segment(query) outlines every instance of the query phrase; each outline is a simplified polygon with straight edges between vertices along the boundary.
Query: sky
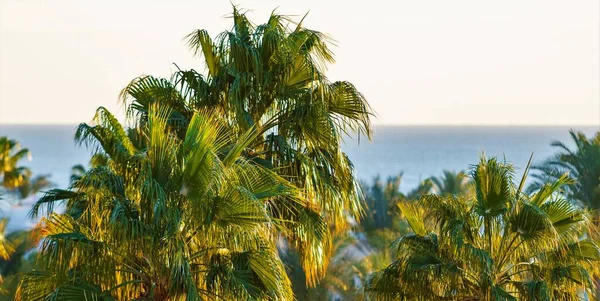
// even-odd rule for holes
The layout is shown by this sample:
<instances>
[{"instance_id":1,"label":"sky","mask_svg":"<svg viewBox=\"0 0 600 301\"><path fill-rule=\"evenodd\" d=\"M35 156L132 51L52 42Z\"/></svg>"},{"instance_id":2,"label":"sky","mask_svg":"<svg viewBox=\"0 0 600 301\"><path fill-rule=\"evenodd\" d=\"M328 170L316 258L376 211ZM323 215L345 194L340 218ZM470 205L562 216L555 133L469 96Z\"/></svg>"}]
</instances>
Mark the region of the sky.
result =
<instances>
[{"instance_id":1,"label":"sky","mask_svg":"<svg viewBox=\"0 0 600 301\"><path fill-rule=\"evenodd\" d=\"M247 16L255 23L264 23L273 9L299 20L308 12L304 25L327 34L335 40L336 64L329 67L327 74L330 80L349 80L365 95L375 112L374 124L407 125L600 125L600 0L523 0L487 1L475 0L387 1L379 0L357 1L318 0L292 1L245 0L231 2L250 11ZM173 62L183 69L204 70L200 58L193 57L182 38L195 29L207 29L213 36L231 27L231 4L229 0L195 1L176 0L158 1L0 0L0 123L73 124L90 121L97 106L104 106L123 117L123 109L117 102L118 93L133 78L145 74L168 77L175 68Z\"/></svg>"}]
</instances>

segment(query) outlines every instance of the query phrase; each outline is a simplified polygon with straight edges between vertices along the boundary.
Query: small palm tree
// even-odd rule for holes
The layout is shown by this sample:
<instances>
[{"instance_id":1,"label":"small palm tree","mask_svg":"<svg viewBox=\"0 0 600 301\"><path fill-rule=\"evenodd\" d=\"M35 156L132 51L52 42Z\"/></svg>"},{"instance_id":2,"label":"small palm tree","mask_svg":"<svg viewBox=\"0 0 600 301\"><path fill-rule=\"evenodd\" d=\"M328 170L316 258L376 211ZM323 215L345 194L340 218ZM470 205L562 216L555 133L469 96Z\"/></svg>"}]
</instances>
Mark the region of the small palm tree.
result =
<instances>
[{"instance_id":1,"label":"small palm tree","mask_svg":"<svg viewBox=\"0 0 600 301\"><path fill-rule=\"evenodd\" d=\"M41 191L42 189L47 188L53 185L49 180L49 175L40 175L33 177L31 170L23 166L19 166L20 161L31 156L29 149L20 149L20 143L5 136L0 138L0 178L2 182L2 187L9 192L5 194L15 196L18 201L22 200Z\"/></svg>"},{"instance_id":2,"label":"small palm tree","mask_svg":"<svg viewBox=\"0 0 600 301\"><path fill-rule=\"evenodd\" d=\"M389 177L384 184L378 175L371 185L363 184L362 190L364 194L366 209L365 217L360 222L361 226L367 231L386 228L392 228L394 219L397 217L398 211L395 205L396 203L405 197L399 190L400 187L402 174L397 176Z\"/></svg>"},{"instance_id":3,"label":"small palm tree","mask_svg":"<svg viewBox=\"0 0 600 301\"><path fill-rule=\"evenodd\" d=\"M35 260L35 250L36 245L30 230L22 230L12 232L6 236L6 240L10 243L10 256L0 259L0 273L2 276L4 282L0 285L0 300L3 301L14 300L18 285L23 274L30 272L34 268ZM4 230L5 223L1 222L0 231Z\"/></svg>"},{"instance_id":4,"label":"small palm tree","mask_svg":"<svg viewBox=\"0 0 600 301\"><path fill-rule=\"evenodd\" d=\"M33 177L27 169L25 179L21 185L17 189L19 193L19 199L22 200L35 195L45 189L54 186L54 183L49 180L50 175L38 175Z\"/></svg>"},{"instance_id":5,"label":"small palm tree","mask_svg":"<svg viewBox=\"0 0 600 301\"><path fill-rule=\"evenodd\" d=\"M0 201L20 204L23 199L35 194L41 190L52 185L47 176L41 176L33 177L30 169L20 165L22 160L29 157L30 153L28 149L21 149L18 142L7 137L0 137ZM22 264L26 256L35 246L30 237L30 231L26 230L9 233L5 233L8 223L7 217L0 220L0 293L1 291L0 300L8 298L12 299L18 282L18 273L26 271L31 267Z\"/></svg>"},{"instance_id":6,"label":"small palm tree","mask_svg":"<svg viewBox=\"0 0 600 301\"><path fill-rule=\"evenodd\" d=\"M296 300L300 301L317 300L353 300L358 292L358 288L360 284L360 279L370 271L368 263L365 259L369 252L361 242L353 233L345 233L334 238L332 248L332 257L328 265L325 277L314 287L307 285L306 276L301 268L299 260L298 254L290 250L282 253L282 258L289 270L289 273Z\"/></svg>"},{"instance_id":7,"label":"small palm tree","mask_svg":"<svg viewBox=\"0 0 600 301\"><path fill-rule=\"evenodd\" d=\"M443 195L465 195L470 191L468 175L462 171L457 173L453 171L445 170L444 169L442 177L432 177L431 180L433 184L432 190L434 194Z\"/></svg>"},{"instance_id":8,"label":"small palm tree","mask_svg":"<svg viewBox=\"0 0 600 301\"><path fill-rule=\"evenodd\" d=\"M371 184L363 183L361 189L364 194L366 209L365 217L360 220L361 229L367 232L380 229L392 229L396 227L401 214L396 205L399 201L407 199L413 199L421 195L429 193L432 188L432 183L429 179L424 181L406 195L400 192L402 173L398 175L389 177L383 183L378 175Z\"/></svg>"},{"instance_id":9,"label":"small palm tree","mask_svg":"<svg viewBox=\"0 0 600 301\"><path fill-rule=\"evenodd\" d=\"M586 212L560 194L560 189L569 183L565 176L543 186L530 196L521 192L526 176L527 170L518 187L513 184L513 166L495 160L482 158L479 164L474 167L471 174L476 193L471 197L430 195L425 196L416 201L399 202L399 207L410 225L413 232L398 239L392 245L394 260L391 265L368 276L365 281L365 292L370 298L386 300L518 300L580 300L582 294L591 294L593 287L590 273L600 258L600 249L595 241L583 236L587 228L591 227Z\"/></svg>"},{"instance_id":10,"label":"small palm tree","mask_svg":"<svg viewBox=\"0 0 600 301\"><path fill-rule=\"evenodd\" d=\"M571 181L565 187L569 197L594 210L600 209L600 131L592 137L588 139L584 133L571 130L570 135L575 147L574 151L559 141L554 141L551 145L561 150L556 154L541 164L533 168L541 172L534 175L536 180L527 190L535 190L540 188L544 182L556 180L566 173Z\"/></svg>"},{"instance_id":11,"label":"small palm tree","mask_svg":"<svg viewBox=\"0 0 600 301\"><path fill-rule=\"evenodd\" d=\"M27 179L28 173L28 168L18 165L21 160L30 156L30 153L28 149L20 149L20 144L15 140L10 139L5 136L0 138L0 177L2 177L2 187L9 190L14 190L19 188Z\"/></svg>"},{"instance_id":12,"label":"small palm tree","mask_svg":"<svg viewBox=\"0 0 600 301\"><path fill-rule=\"evenodd\" d=\"M131 131L125 130L105 108L98 109L94 127L83 123L77 130L77 140L91 147L106 160L106 164L92 167L76 178L68 190L52 189L33 206L32 213L35 217L44 207L47 211L39 226L41 247L38 258L41 270L27 274L20 283L18 300L145 300L254 299L289 300L293 298L290 282L277 252L275 241L280 233L299 232L306 236L324 236L326 225L316 212L298 211L286 204L295 203L310 209L310 204L296 187L273 172L248 159L249 146L260 132L260 128L252 127L238 137L227 123L208 112L196 112L180 139L179 128L168 125L172 110L152 106L148 111L147 122ZM52 212L52 206L58 202L66 204L63 214ZM296 216L297 222L273 216Z\"/></svg>"}]
</instances>

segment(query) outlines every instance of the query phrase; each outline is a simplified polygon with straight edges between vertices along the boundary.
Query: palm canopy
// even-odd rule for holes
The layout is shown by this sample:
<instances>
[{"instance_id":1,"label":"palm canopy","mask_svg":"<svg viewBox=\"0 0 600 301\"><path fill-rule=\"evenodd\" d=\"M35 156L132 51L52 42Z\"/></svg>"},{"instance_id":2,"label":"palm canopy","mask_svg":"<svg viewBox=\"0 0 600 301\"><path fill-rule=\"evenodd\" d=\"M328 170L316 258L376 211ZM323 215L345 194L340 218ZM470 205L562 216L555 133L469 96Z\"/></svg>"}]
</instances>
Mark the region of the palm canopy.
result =
<instances>
[{"instance_id":1,"label":"palm canopy","mask_svg":"<svg viewBox=\"0 0 600 301\"><path fill-rule=\"evenodd\" d=\"M427 195L414 202L406 201L398 204L414 232L401 237L393 243L391 250L395 259L389 266L368 276L365 281L365 292L374 299L391 300L436 300L441 299L468 300L580 300L581 294L590 293L593 288L590 271L600 258L600 249L593 240L580 238L586 227L591 227L585 210L568 200L559 192L568 182L564 177L528 195L521 192L527 170L518 187L513 183L513 166L483 157L471 172L475 190L472 196L453 196Z\"/></svg>"},{"instance_id":2,"label":"palm canopy","mask_svg":"<svg viewBox=\"0 0 600 301\"><path fill-rule=\"evenodd\" d=\"M256 25L249 21L246 14L234 7L232 18L233 28L212 38L206 30L196 30L187 36L188 46L201 58L205 73L194 70L179 70L169 79L144 76L135 79L122 91L121 98L130 116L136 116L140 126L148 122L148 111L153 104L158 103L171 109L168 121L181 140L194 112L206 109L226 122L238 137L253 127L262 129L247 146L251 151L246 154L247 158L274 171L302 190L305 199L310 201L310 210L319 212L334 232L341 232L348 228L348 215L359 218L363 211L351 161L341 149L340 144L345 135L371 136L370 109L364 97L351 83L343 81L330 82L325 75L326 65L334 62L329 40L323 33L303 27L302 22L295 24L285 16L273 12L265 24ZM307 280L311 285L324 275L331 244L329 229L321 246L309 241L305 233L292 230L282 236L301 254L303 268L308 275ZM288 205L299 211L307 210L293 203ZM278 218L298 219L298 215Z\"/></svg>"},{"instance_id":3,"label":"palm canopy","mask_svg":"<svg viewBox=\"0 0 600 301\"><path fill-rule=\"evenodd\" d=\"M600 209L600 132L597 132L593 137L587 138L584 133L571 130L570 135L572 141L575 146L574 151L562 142L558 141L554 141L551 145L557 148L559 152L538 166L533 167L541 172L534 175L536 181L530 185L529 190L536 190L543 186L546 181L553 181L563 176L566 172L570 180L569 184L565 187L570 198L578 201L592 209Z\"/></svg>"},{"instance_id":4,"label":"palm canopy","mask_svg":"<svg viewBox=\"0 0 600 301\"><path fill-rule=\"evenodd\" d=\"M248 146L261 131L255 125L238 137L226 122L205 111L195 112L191 117L181 139L169 124L173 110L154 105L149 108L145 125L129 130L124 129L109 112L102 108L98 109L94 125L81 124L77 131L76 140L94 149L106 162L86 170L77 167L78 174L68 190L52 189L35 204L32 210L33 216L48 211L40 224L41 248L38 260L42 270L29 273L23 278L19 290L19 300L155 300L242 299L289 300L293 298L289 280L277 252L274 237L281 233L297 231L308 236L323 237L327 227L320 217L307 211L297 212L291 204L306 207L310 206L300 190L277 174L247 158ZM65 203L65 214L51 212L57 202ZM301 216L297 222L279 216Z\"/></svg>"}]
</instances>

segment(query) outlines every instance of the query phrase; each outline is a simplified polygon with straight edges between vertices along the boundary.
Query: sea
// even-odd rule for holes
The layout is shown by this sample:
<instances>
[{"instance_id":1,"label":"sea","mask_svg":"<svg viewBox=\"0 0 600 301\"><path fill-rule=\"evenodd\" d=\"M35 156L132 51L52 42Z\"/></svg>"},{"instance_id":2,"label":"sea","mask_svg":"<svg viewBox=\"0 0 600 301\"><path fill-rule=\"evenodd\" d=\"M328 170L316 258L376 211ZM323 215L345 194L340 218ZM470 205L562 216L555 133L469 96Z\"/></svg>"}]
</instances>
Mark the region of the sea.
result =
<instances>
[{"instance_id":1,"label":"sea","mask_svg":"<svg viewBox=\"0 0 600 301\"><path fill-rule=\"evenodd\" d=\"M402 174L401 191L406 192L417 186L423 180L431 176L441 175L443 170L468 171L472 165L477 163L483 154L488 157L494 156L511 163L515 165L518 175L522 172L532 154L534 155L534 164L539 164L557 151L550 144L554 141L561 141L568 146L574 146L569 135L569 130L581 131L589 136L600 130L600 126L375 126L373 136L370 141L364 137L345 137L343 145L343 149L352 161L358 179L369 182L379 175L383 181L387 177ZM79 164L87 165L91 151L74 143L75 125L0 125L0 136L7 136L21 142L22 147L30 149L32 155L31 160L23 162L23 165L30 167L35 174L48 174L56 187L67 188L72 166ZM7 231L30 227L35 222L26 218L30 204L36 200L32 198L20 205L4 208L0 214L10 218Z\"/></svg>"}]
</instances>

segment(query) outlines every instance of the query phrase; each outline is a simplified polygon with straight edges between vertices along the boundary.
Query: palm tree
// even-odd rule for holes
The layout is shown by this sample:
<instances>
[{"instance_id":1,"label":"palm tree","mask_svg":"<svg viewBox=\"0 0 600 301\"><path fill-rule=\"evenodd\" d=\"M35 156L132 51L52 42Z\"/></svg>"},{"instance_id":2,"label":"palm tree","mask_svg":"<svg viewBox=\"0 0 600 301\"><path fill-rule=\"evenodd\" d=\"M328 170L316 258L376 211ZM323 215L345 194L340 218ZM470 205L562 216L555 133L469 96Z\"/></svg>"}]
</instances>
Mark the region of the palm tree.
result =
<instances>
[{"instance_id":1,"label":"palm tree","mask_svg":"<svg viewBox=\"0 0 600 301\"><path fill-rule=\"evenodd\" d=\"M367 277L365 281L365 293L374 299L427 300L580 300L583 294L591 294L593 289L590 272L600 259L600 249L593 239L581 238L587 227L591 227L586 212L559 193L568 182L565 176L545 185L529 196L521 192L528 169L517 188L513 182L513 166L495 160L482 158L479 164L474 167L471 173L476 193L472 197L428 195L416 201L399 202L399 206L411 227L413 233L400 237L391 247L394 257L391 265Z\"/></svg>"},{"instance_id":2,"label":"palm tree","mask_svg":"<svg viewBox=\"0 0 600 301\"><path fill-rule=\"evenodd\" d=\"M442 195L464 195L470 191L468 175L467 175L462 171L457 173L453 171L444 170L442 176L438 177L432 177L431 180L433 184L432 190L435 194Z\"/></svg>"},{"instance_id":3,"label":"palm tree","mask_svg":"<svg viewBox=\"0 0 600 301\"><path fill-rule=\"evenodd\" d=\"M311 204L297 188L275 173L248 158L249 147L263 129L254 126L238 137L226 122L207 111L196 112L191 117L181 139L179 129L168 125L174 111L154 105L147 111L147 122L129 131L125 130L107 110L99 107L93 125L80 124L75 138L107 159L106 163L89 169L66 190L55 189L50 191L33 206L32 215L37 215L45 208L47 212L39 226L41 245L38 258L41 270L26 274L20 285L17 300L155 300L244 299L291 300L293 296L289 280L277 252L275 237L282 233L296 232L318 237L325 235L326 225L319 215L297 210L288 203L310 208ZM63 214L52 212L52 206L58 202L66 204ZM301 216L293 221L279 216Z\"/></svg>"},{"instance_id":4,"label":"palm tree","mask_svg":"<svg viewBox=\"0 0 600 301\"><path fill-rule=\"evenodd\" d=\"M0 138L0 201L11 202L15 201L19 204L24 199L51 185L47 175L33 177L30 169L20 165L20 161L30 156L29 149L21 149L20 145L17 141L4 136ZM29 238L30 234L29 230L18 231L7 234L5 233L8 223L8 218L0 218L0 293L1 291L0 300L7 298L12 298L18 281L18 272L26 271L30 266L23 264L25 257L35 246ZM8 278L7 282L3 281Z\"/></svg>"},{"instance_id":5,"label":"palm tree","mask_svg":"<svg viewBox=\"0 0 600 301\"><path fill-rule=\"evenodd\" d=\"M11 251L8 257L0 259L0 274L2 275L3 281L0 287L0 300L14 300L18 285L23 274L29 272L34 268L35 260L35 253L34 249L36 245L30 230L22 230L12 232L6 236L6 240L10 242ZM1 232L6 224L3 222Z\"/></svg>"},{"instance_id":6,"label":"palm tree","mask_svg":"<svg viewBox=\"0 0 600 301\"><path fill-rule=\"evenodd\" d=\"M188 44L195 54L202 57L206 73L200 73L194 70L179 70L170 79L142 76L132 81L121 93L122 102L126 104L130 116L136 116L140 125L148 123L148 110L155 102L172 109L168 121L176 130L178 137L182 138L194 112L206 109L227 122L238 136L253 127L262 129L249 146L252 150L246 157L272 170L302 190L305 199L310 200L310 208L315 208L328 223L327 232L318 242L295 230L285 234L285 241L300 253L303 268L308 275L307 282L314 284L324 276L331 248L331 235L348 230L348 215L358 219L363 211L359 190L351 162L339 146L346 135L371 136L370 109L364 97L351 83L343 81L331 82L325 76L326 65L335 61L329 47L330 41L323 33L303 27L302 21L294 25L288 17L273 13L265 24L255 25L248 20L246 14L233 7L233 28L212 38L206 30L196 30L187 36ZM295 203L287 204L301 211L306 209ZM295 219L300 216L279 217Z\"/></svg>"},{"instance_id":7,"label":"palm tree","mask_svg":"<svg viewBox=\"0 0 600 301\"><path fill-rule=\"evenodd\" d=\"M371 185L364 184L362 189L364 193L365 203L367 210L365 217L360 223L366 232L377 229L392 228L394 220L398 217L399 213L395 204L406 197L399 191L402 175L401 173L399 176L388 177L385 183L382 182L379 176L376 177Z\"/></svg>"},{"instance_id":8,"label":"palm tree","mask_svg":"<svg viewBox=\"0 0 600 301\"><path fill-rule=\"evenodd\" d=\"M570 198L577 201L591 209L596 210L600 209L600 131L595 134L595 136L588 139L583 132L576 132L571 130L570 135L575 147L573 151L563 143L559 141L554 141L551 145L561 150L552 157L548 159L538 166L533 167L541 173L533 175L537 180L529 186L528 190L533 190L538 189L546 181L553 181L560 177L565 173L568 173L569 183L565 187Z\"/></svg>"},{"instance_id":9,"label":"palm tree","mask_svg":"<svg viewBox=\"0 0 600 301\"><path fill-rule=\"evenodd\" d=\"M40 192L44 189L55 185L49 179L51 175L38 175L33 177L30 171L26 169L24 180L21 185L17 188L19 195L19 199L22 200L35 195Z\"/></svg>"},{"instance_id":10,"label":"palm tree","mask_svg":"<svg viewBox=\"0 0 600 301\"><path fill-rule=\"evenodd\" d=\"M18 166L19 161L30 156L30 153L28 149L20 149L20 144L15 140L9 139L8 137L4 136L0 138L0 177L2 177L2 187L10 191L17 189L26 181L28 169L22 166Z\"/></svg>"},{"instance_id":11,"label":"palm tree","mask_svg":"<svg viewBox=\"0 0 600 301\"><path fill-rule=\"evenodd\" d=\"M43 189L53 185L49 180L49 175L40 175L33 177L31 170L23 166L19 166L20 161L31 156L29 149L21 149L18 142L3 135L0 139L0 176L2 183L2 188L6 189L9 195L15 195L19 201L37 193Z\"/></svg>"},{"instance_id":12,"label":"palm tree","mask_svg":"<svg viewBox=\"0 0 600 301\"><path fill-rule=\"evenodd\" d=\"M551 145L559 149L559 152L539 165L534 167L540 172L533 176L537 179L528 188L528 190L537 190L544 181L552 181L564 173L568 173L569 183L565 189L570 198L579 202L594 211L594 223L600 224L598 217L600 212L600 132L597 132L594 137L588 139L584 133L571 130L570 135L575 148L573 151L563 143L559 141L554 141ZM600 292L600 276L595 279L596 285L596 290ZM600 300L600 293L597 293L596 300ZM590 233L595 237L599 233Z\"/></svg>"}]
</instances>

